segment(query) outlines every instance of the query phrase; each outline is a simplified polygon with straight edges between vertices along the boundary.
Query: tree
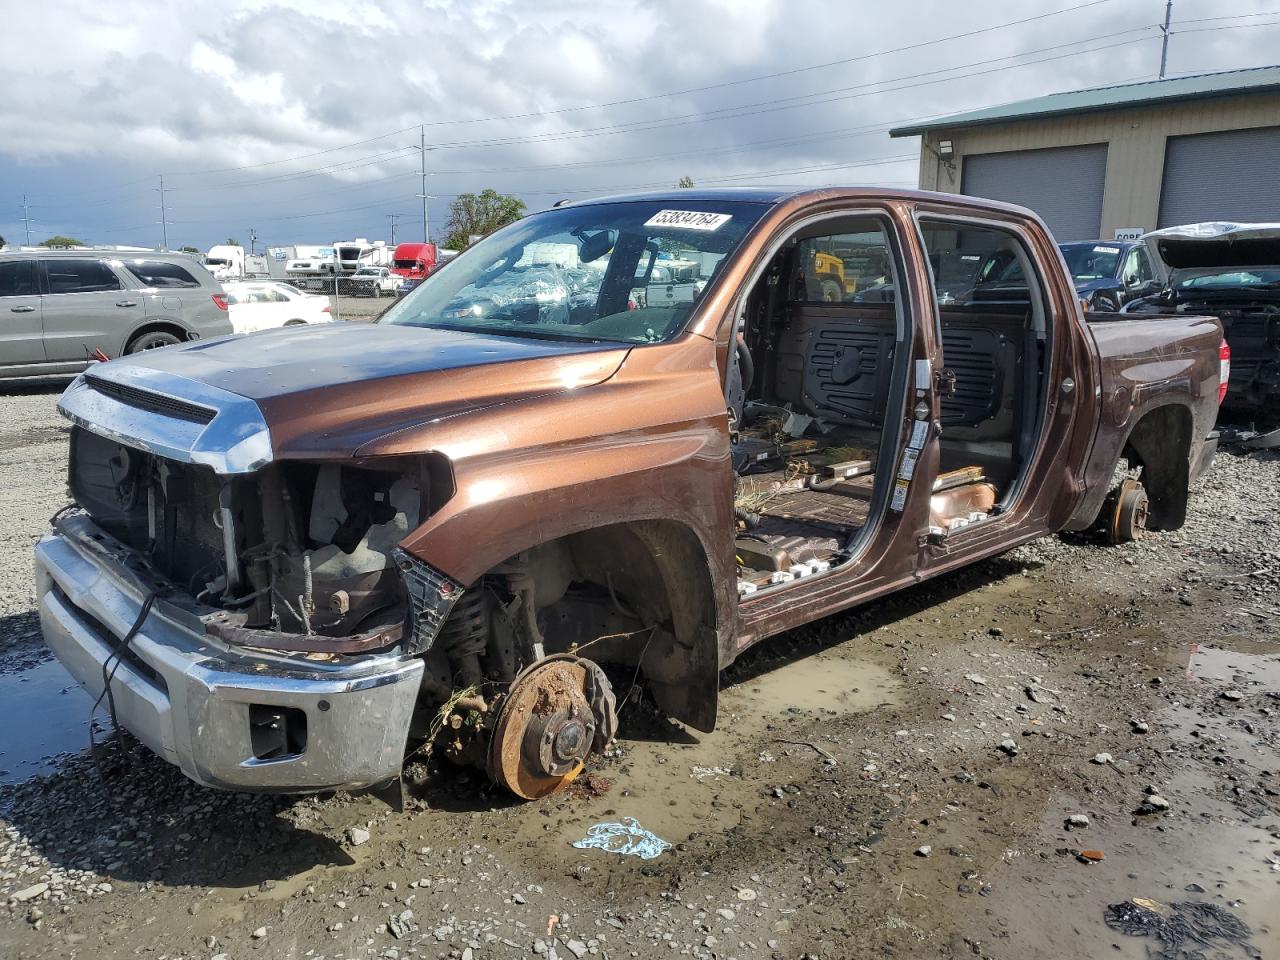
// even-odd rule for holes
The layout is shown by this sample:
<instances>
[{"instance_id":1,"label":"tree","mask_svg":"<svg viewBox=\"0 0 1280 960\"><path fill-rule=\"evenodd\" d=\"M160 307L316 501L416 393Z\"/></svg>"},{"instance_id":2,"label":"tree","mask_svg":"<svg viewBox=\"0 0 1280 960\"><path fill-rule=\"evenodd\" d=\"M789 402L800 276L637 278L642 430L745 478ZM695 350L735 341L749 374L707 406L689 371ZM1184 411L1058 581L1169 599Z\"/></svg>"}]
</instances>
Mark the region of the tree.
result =
<instances>
[{"instance_id":1,"label":"tree","mask_svg":"<svg viewBox=\"0 0 1280 960\"><path fill-rule=\"evenodd\" d=\"M184 246L180 248L180 252L199 255L202 252L197 248L190 246Z\"/></svg>"},{"instance_id":2,"label":"tree","mask_svg":"<svg viewBox=\"0 0 1280 960\"><path fill-rule=\"evenodd\" d=\"M444 242L447 248L459 250L469 245L473 236L484 236L521 218L526 210L526 204L517 197L500 193L489 187L479 194L465 193L456 197L451 204Z\"/></svg>"},{"instance_id":3,"label":"tree","mask_svg":"<svg viewBox=\"0 0 1280 960\"><path fill-rule=\"evenodd\" d=\"M686 175L681 177L676 185L677 187L683 189L693 188L695 184L692 178Z\"/></svg>"},{"instance_id":4,"label":"tree","mask_svg":"<svg viewBox=\"0 0 1280 960\"><path fill-rule=\"evenodd\" d=\"M89 246L83 241L77 239L61 235L56 235L38 243L38 246L52 249L57 248L67 248Z\"/></svg>"},{"instance_id":5,"label":"tree","mask_svg":"<svg viewBox=\"0 0 1280 960\"><path fill-rule=\"evenodd\" d=\"M238 240L233 238L229 238L225 241L225 245L238 247L242 247L242 243Z\"/></svg>"},{"instance_id":6,"label":"tree","mask_svg":"<svg viewBox=\"0 0 1280 960\"><path fill-rule=\"evenodd\" d=\"M3 236L0 236L0 248L3 248L6 244L6 242Z\"/></svg>"}]
</instances>

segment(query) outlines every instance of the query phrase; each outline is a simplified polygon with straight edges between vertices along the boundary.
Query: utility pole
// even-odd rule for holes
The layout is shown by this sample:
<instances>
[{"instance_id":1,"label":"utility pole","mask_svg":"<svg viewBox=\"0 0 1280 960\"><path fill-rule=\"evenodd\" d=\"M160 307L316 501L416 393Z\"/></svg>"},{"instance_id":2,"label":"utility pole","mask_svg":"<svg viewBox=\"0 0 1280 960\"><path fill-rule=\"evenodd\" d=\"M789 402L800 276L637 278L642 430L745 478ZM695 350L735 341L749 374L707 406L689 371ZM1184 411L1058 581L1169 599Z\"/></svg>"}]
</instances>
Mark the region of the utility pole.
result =
<instances>
[{"instance_id":1,"label":"utility pole","mask_svg":"<svg viewBox=\"0 0 1280 960\"><path fill-rule=\"evenodd\" d=\"M1173 4L1173 0L1166 0L1166 8L1164 22L1161 28L1162 32L1162 48L1159 75L1159 79L1164 79L1166 74L1167 60L1169 39L1171 35L1171 20Z\"/></svg>"},{"instance_id":2,"label":"utility pole","mask_svg":"<svg viewBox=\"0 0 1280 960\"><path fill-rule=\"evenodd\" d=\"M401 215L399 214L388 214L386 216L390 223L390 243L393 249L396 245L396 236L397 222Z\"/></svg>"},{"instance_id":3,"label":"utility pole","mask_svg":"<svg viewBox=\"0 0 1280 960\"><path fill-rule=\"evenodd\" d=\"M26 240L26 245L31 246L30 225L32 221L29 215L29 207L27 197L24 193L23 198L23 217L21 218L25 228Z\"/></svg>"},{"instance_id":4,"label":"utility pole","mask_svg":"<svg viewBox=\"0 0 1280 960\"><path fill-rule=\"evenodd\" d=\"M427 149L425 145L425 125L420 125L420 143L419 147L421 158L421 182L422 188L420 196L422 200L423 237L423 243L429 243L429 226L427 176L426 161Z\"/></svg>"},{"instance_id":5,"label":"utility pole","mask_svg":"<svg viewBox=\"0 0 1280 960\"><path fill-rule=\"evenodd\" d=\"M251 247L250 254L251 256L255 254L255 248L257 236L255 228L250 228L249 232L251 243Z\"/></svg>"},{"instance_id":6,"label":"utility pole","mask_svg":"<svg viewBox=\"0 0 1280 960\"><path fill-rule=\"evenodd\" d=\"M167 217L165 199L165 190L163 178L163 174L159 174L159 189L160 209L162 232L162 250L167 250L169 246L167 235L167 228L168 224Z\"/></svg>"}]
</instances>

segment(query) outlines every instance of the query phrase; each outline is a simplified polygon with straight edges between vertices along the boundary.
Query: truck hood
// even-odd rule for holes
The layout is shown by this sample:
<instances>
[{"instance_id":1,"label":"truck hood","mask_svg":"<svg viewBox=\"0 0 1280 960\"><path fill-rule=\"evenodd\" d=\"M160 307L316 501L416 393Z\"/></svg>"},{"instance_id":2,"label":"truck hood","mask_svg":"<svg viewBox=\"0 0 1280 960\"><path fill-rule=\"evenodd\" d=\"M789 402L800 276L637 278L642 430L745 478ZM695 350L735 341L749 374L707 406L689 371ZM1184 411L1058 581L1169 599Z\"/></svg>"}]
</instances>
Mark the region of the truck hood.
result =
<instances>
[{"instance_id":1,"label":"truck hood","mask_svg":"<svg viewBox=\"0 0 1280 960\"><path fill-rule=\"evenodd\" d=\"M1116 289L1123 285L1113 277L1100 277L1084 280L1072 280L1077 294L1085 294L1094 292L1099 290Z\"/></svg>"},{"instance_id":2,"label":"truck hood","mask_svg":"<svg viewBox=\"0 0 1280 960\"><path fill-rule=\"evenodd\" d=\"M328 325L286 328L179 345L95 365L69 387L58 405L66 416L89 429L172 458L209 465L224 473L250 472L273 459L348 458L363 444L398 430L496 405L595 384L612 377L630 350L615 343L582 343L375 324L336 323Z\"/></svg>"},{"instance_id":3,"label":"truck hood","mask_svg":"<svg viewBox=\"0 0 1280 960\"><path fill-rule=\"evenodd\" d=\"M1163 229L1147 233L1143 238L1152 257L1166 266L1166 272L1178 269L1272 266L1280 263L1280 223L1243 224L1231 222L1207 222Z\"/></svg>"}]
</instances>

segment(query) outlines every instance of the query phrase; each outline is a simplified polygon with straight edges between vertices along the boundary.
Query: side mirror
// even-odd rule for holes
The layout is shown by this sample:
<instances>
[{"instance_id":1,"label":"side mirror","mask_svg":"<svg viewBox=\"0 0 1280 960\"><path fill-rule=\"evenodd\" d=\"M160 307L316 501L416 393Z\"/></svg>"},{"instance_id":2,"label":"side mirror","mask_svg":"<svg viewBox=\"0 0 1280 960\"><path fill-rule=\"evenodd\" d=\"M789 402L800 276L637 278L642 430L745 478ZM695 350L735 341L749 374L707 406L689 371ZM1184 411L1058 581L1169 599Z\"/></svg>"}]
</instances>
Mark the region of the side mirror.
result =
<instances>
[{"instance_id":1,"label":"side mirror","mask_svg":"<svg viewBox=\"0 0 1280 960\"><path fill-rule=\"evenodd\" d=\"M1139 279L1136 274L1130 274L1125 277L1124 282L1126 286L1132 287L1138 285Z\"/></svg>"}]
</instances>

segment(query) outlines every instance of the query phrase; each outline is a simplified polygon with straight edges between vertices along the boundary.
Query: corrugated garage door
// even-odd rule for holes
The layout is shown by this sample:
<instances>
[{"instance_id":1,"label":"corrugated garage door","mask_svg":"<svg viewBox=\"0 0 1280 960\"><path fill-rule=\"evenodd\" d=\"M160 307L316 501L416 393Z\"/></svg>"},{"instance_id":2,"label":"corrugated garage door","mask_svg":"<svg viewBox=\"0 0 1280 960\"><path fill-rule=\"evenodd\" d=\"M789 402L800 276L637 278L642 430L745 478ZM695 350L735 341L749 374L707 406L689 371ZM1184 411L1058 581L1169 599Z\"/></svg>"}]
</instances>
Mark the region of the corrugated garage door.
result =
<instances>
[{"instance_id":1,"label":"corrugated garage door","mask_svg":"<svg viewBox=\"0 0 1280 960\"><path fill-rule=\"evenodd\" d=\"M1100 229L1107 154L1106 143L1078 146L964 156L961 193L1018 204L1030 208L1045 220L1058 241L1098 239Z\"/></svg>"},{"instance_id":2,"label":"corrugated garage door","mask_svg":"<svg viewBox=\"0 0 1280 960\"><path fill-rule=\"evenodd\" d=\"M1159 212L1159 227L1215 220L1251 222L1280 220L1280 127L1265 128L1173 137L1167 139L1163 182Z\"/></svg>"}]
</instances>

